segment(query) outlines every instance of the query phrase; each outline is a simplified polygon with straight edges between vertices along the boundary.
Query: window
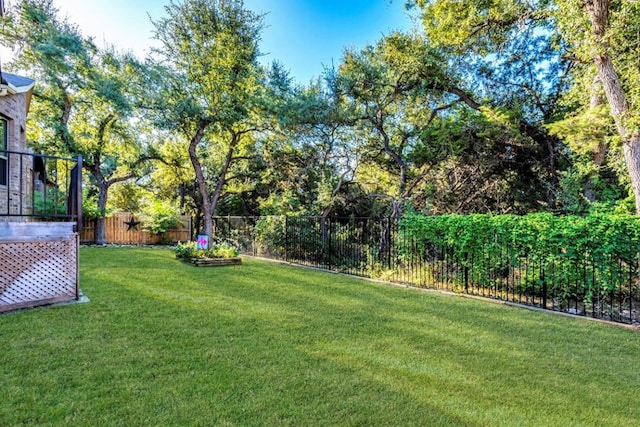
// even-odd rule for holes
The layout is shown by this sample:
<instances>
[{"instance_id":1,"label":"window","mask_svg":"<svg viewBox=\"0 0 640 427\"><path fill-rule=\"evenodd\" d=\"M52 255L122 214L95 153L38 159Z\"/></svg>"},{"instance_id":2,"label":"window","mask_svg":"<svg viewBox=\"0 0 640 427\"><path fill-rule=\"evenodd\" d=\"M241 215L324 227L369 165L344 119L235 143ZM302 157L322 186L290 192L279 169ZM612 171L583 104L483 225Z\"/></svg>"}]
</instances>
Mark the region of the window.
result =
<instances>
[{"instance_id":1,"label":"window","mask_svg":"<svg viewBox=\"0 0 640 427\"><path fill-rule=\"evenodd\" d=\"M3 119L0 119L0 185L7 185L8 175L7 160L8 140L7 121Z\"/></svg>"}]
</instances>

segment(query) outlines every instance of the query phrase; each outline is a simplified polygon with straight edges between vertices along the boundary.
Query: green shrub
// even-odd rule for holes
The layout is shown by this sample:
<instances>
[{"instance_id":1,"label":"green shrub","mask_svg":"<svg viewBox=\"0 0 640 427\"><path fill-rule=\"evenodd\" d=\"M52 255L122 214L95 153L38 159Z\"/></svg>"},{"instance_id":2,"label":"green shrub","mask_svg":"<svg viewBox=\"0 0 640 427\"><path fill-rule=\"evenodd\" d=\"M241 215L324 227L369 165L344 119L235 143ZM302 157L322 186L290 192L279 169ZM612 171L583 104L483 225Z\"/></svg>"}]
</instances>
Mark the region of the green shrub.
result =
<instances>
[{"instance_id":1,"label":"green shrub","mask_svg":"<svg viewBox=\"0 0 640 427\"><path fill-rule=\"evenodd\" d=\"M222 258L230 258L238 256L240 252L237 246L228 241L222 241L218 243L214 243L208 252L210 254L209 257Z\"/></svg>"},{"instance_id":2,"label":"green shrub","mask_svg":"<svg viewBox=\"0 0 640 427\"><path fill-rule=\"evenodd\" d=\"M90 193L85 189L83 189L82 205L83 215L84 220L96 220L108 216L112 211L109 209L98 209L98 195Z\"/></svg>"},{"instance_id":3,"label":"green shrub","mask_svg":"<svg viewBox=\"0 0 640 427\"><path fill-rule=\"evenodd\" d=\"M170 204L157 201L154 201L145 211L142 216L144 224L144 229L149 232L155 234L162 235L166 233L170 230L177 229L182 226L179 215L176 209L172 206Z\"/></svg>"},{"instance_id":4,"label":"green shrub","mask_svg":"<svg viewBox=\"0 0 640 427\"><path fill-rule=\"evenodd\" d=\"M286 240L286 216L265 216L267 217L262 217L256 222L255 229L255 243L260 247L263 252L285 256Z\"/></svg>"},{"instance_id":5,"label":"green shrub","mask_svg":"<svg viewBox=\"0 0 640 427\"><path fill-rule=\"evenodd\" d=\"M42 191L38 191L34 192L34 204L33 209L35 214L45 217L51 216L62 215L66 214L67 210L67 197L64 192L56 188L47 188L46 193Z\"/></svg>"},{"instance_id":6,"label":"green shrub","mask_svg":"<svg viewBox=\"0 0 640 427\"><path fill-rule=\"evenodd\" d=\"M620 214L593 214L586 216L559 216L543 213L523 216L509 215L452 215L433 217L414 215L405 217L400 224L406 235L413 236L420 246L428 242L450 246L459 259L464 259L474 254L503 251L508 246L513 257L527 257L541 262L559 260L580 261L588 252L593 258L604 259L614 256L628 262L633 262L640 249L640 219L634 215Z\"/></svg>"},{"instance_id":7,"label":"green shrub","mask_svg":"<svg viewBox=\"0 0 640 427\"><path fill-rule=\"evenodd\" d=\"M206 258L230 258L238 256L240 252L237 246L228 241L214 242L208 250L198 249L195 240L183 243L179 242L176 246L172 247L173 252L176 254L176 258L181 259Z\"/></svg>"},{"instance_id":8,"label":"green shrub","mask_svg":"<svg viewBox=\"0 0 640 427\"><path fill-rule=\"evenodd\" d=\"M640 218L626 214L604 214L596 213L585 216L558 216L544 213L523 216L509 215L453 215L429 217L415 215L405 217L400 224L402 235L412 239L413 246L405 245L403 249L418 257L427 252L446 248L449 268L456 272L455 283L466 283L465 271L474 270L474 275L470 280L479 286L489 288L495 287L501 282L507 287L510 273L519 276L513 292L536 297L547 294L561 301L579 301L586 304L602 300L606 296L619 298L624 287L629 285L640 251Z\"/></svg>"}]
</instances>

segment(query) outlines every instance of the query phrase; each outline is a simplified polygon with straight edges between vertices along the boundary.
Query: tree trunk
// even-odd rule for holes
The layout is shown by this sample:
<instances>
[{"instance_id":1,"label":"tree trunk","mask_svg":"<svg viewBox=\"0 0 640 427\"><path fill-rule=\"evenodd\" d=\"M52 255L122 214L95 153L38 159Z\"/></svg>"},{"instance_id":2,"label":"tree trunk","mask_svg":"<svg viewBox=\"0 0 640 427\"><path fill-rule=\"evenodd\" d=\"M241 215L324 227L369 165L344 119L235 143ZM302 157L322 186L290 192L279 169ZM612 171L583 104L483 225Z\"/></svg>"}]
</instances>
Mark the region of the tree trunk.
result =
<instances>
[{"instance_id":1,"label":"tree trunk","mask_svg":"<svg viewBox=\"0 0 640 427\"><path fill-rule=\"evenodd\" d=\"M613 65L611 58L607 55L601 55L596 57L595 62L598 75L602 82L612 114L619 134L622 138L623 144L623 149L627 170L629 175L635 200L636 212L640 216L640 134L637 132L630 132L626 124L629 113L629 108L617 74Z\"/></svg>"},{"instance_id":2,"label":"tree trunk","mask_svg":"<svg viewBox=\"0 0 640 427\"><path fill-rule=\"evenodd\" d=\"M99 157L95 157L91 160L84 163L84 168L92 175L96 182L96 186L98 187L98 194L97 207L99 212L99 216L96 220L94 232L94 244L103 245L107 243L105 225L105 217L108 194L108 189L109 187L98 165L100 164Z\"/></svg>"},{"instance_id":3,"label":"tree trunk","mask_svg":"<svg viewBox=\"0 0 640 427\"><path fill-rule=\"evenodd\" d=\"M630 177L635 198L636 213L640 215L640 134L635 133L624 143L623 148L624 155L628 171Z\"/></svg>"},{"instance_id":4,"label":"tree trunk","mask_svg":"<svg viewBox=\"0 0 640 427\"><path fill-rule=\"evenodd\" d=\"M605 140L600 140L595 150L592 155L592 161L596 168L594 172L589 172L586 178L586 182L584 192L584 196L588 201L592 203L596 201L595 188L595 178L605 161L609 148ZM595 109L603 105L606 101L602 95L602 84L600 81L599 77L596 77L592 85L591 90L590 109Z\"/></svg>"},{"instance_id":5,"label":"tree trunk","mask_svg":"<svg viewBox=\"0 0 640 427\"><path fill-rule=\"evenodd\" d=\"M201 164L197 156L196 149L203 137L206 128L209 124L209 122L205 120L201 120L195 134L190 142L189 151L190 159L194 170L199 191L203 201L202 205L203 211L203 228L202 233L206 235L211 239L213 232L213 223L211 206L207 201L209 198L209 194L206 187L206 183Z\"/></svg>"},{"instance_id":6,"label":"tree trunk","mask_svg":"<svg viewBox=\"0 0 640 427\"><path fill-rule=\"evenodd\" d=\"M394 162L398 167L400 175L398 179L398 193L395 206L393 204L391 216L394 217L400 217L402 208L404 207L404 200L407 184L407 165L405 161L402 157L402 153L396 153L392 148L390 139L384 128L382 117L382 110L378 114L374 123L378 132L382 136L383 142L383 150Z\"/></svg>"},{"instance_id":7,"label":"tree trunk","mask_svg":"<svg viewBox=\"0 0 640 427\"><path fill-rule=\"evenodd\" d=\"M105 220L105 216L107 200L108 188L105 184L103 179L98 181L99 194L98 195L98 206L99 212L101 212L100 216L96 219L96 223L94 233L94 239L95 243L99 245L103 245L107 243L106 235Z\"/></svg>"},{"instance_id":8,"label":"tree trunk","mask_svg":"<svg viewBox=\"0 0 640 427\"><path fill-rule=\"evenodd\" d=\"M603 86L606 97L619 134L622 138L624 155L635 198L636 213L640 215L640 135L637 131L629 132L627 121L629 114L629 106L618 75L608 51L609 45L606 34L609 23L609 7L612 0L593 0L583 2L589 16L592 26L592 30L597 42L597 46L594 55L594 63L596 67L598 77Z\"/></svg>"},{"instance_id":9,"label":"tree trunk","mask_svg":"<svg viewBox=\"0 0 640 427\"><path fill-rule=\"evenodd\" d=\"M100 245L104 245L107 243L106 239L106 234L105 217L106 216L102 215L97 218L95 222L94 237L95 244Z\"/></svg>"},{"instance_id":10,"label":"tree trunk","mask_svg":"<svg viewBox=\"0 0 640 427\"><path fill-rule=\"evenodd\" d=\"M212 213L215 213L219 199L223 189L226 182L227 173L231 164L233 160L233 154L237 145L239 142L242 134L231 131L231 141L225 158L225 162L218 176L216 186L210 200L210 204L209 208Z\"/></svg>"}]
</instances>

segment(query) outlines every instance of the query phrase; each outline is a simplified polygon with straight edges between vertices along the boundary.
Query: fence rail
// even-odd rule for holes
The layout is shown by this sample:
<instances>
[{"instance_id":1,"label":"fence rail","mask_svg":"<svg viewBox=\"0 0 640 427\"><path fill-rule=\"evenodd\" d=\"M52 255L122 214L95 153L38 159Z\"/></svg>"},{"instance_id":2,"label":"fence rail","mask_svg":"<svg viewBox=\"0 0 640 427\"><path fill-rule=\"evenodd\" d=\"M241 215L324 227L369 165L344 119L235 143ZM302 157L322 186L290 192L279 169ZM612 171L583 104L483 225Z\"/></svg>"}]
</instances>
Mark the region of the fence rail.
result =
<instances>
[{"instance_id":1,"label":"fence rail","mask_svg":"<svg viewBox=\"0 0 640 427\"><path fill-rule=\"evenodd\" d=\"M295 217L274 216L270 217L214 217L215 236L238 241L244 253L366 277L377 278L428 288L445 290L518 303L550 310L632 324L640 324L640 284L638 251L632 251L633 257L611 254L606 257L596 255L597 251L586 252L579 258L571 258L557 253L544 258L531 256L496 235L477 252L461 254L453 245L430 241L416 235L396 221L389 219Z\"/></svg>"}]
</instances>

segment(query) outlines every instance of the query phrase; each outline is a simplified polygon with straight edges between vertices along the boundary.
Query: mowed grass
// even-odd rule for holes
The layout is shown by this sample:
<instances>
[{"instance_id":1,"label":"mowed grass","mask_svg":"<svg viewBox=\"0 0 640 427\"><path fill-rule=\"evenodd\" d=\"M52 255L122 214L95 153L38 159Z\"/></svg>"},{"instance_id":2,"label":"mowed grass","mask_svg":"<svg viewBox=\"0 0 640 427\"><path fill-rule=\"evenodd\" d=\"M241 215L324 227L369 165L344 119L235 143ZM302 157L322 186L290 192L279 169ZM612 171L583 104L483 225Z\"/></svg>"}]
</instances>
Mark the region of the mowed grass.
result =
<instances>
[{"instance_id":1,"label":"mowed grass","mask_svg":"<svg viewBox=\"0 0 640 427\"><path fill-rule=\"evenodd\" d=\"M311 426L448 425L471 426L640 426L640 332L606 324L530 311L466 298L402 288L259 260L245 259L242 267L198 268L178 262L169 250L141 248L82 248L81 253L81 285L91 303L29 310L0 315L0 425L147 426Z\"/></svg>"}]
</instances>

